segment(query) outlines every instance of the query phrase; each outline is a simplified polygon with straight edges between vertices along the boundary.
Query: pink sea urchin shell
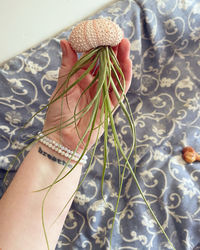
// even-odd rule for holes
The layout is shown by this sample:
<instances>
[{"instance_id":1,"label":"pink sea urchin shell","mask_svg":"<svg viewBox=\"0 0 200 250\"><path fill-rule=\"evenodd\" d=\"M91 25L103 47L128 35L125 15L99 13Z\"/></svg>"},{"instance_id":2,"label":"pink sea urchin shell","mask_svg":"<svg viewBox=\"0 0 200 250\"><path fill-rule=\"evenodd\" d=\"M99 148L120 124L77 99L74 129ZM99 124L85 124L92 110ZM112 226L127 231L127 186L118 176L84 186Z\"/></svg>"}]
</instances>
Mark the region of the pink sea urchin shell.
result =
<instances>
[{"instance_id":1,"label":"pink sea urchin shell","mask_svg":"<svg viewBox=\"0 0 200 250\"><path fill-rule=\"evenodd\" d=\"M74 50L77 52L84 52L96 47L101 46L115 46L119 44L123 37L123 32L117 24L105 18L99 18L101 19L97 19L84 21L77 25L72 31L69 38L69 42Z\"/></svg>"}]
</instances>

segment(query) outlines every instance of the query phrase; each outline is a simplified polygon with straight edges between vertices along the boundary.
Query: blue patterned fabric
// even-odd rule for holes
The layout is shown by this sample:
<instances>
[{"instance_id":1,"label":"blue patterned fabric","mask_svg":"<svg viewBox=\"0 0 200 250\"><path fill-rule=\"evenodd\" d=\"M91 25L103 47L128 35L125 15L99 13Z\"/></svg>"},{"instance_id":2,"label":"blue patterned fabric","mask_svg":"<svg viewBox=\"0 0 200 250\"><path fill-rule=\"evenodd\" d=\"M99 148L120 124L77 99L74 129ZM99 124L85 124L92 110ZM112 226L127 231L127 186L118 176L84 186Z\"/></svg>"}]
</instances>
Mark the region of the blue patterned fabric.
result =
<instances>
[{"instance_id":1,"label":"blue patterned fabric","mask_svg":"<svg viewBox=\"0 0 200 250\"><path fill-rule=\"evenodd\" d=\"M192 145L196 150L200 150L200 4L199 0L139 0L135 1L127 0L120 0L90 18L94 18L102 16L107 17L119 24L125 35L131 42L131 57L133 64L133 75L131 88L127 94L135 120L137 139L137 152L135 163L133 157L130 161L132 165L136 164L137 168L136 172L140 185L158 218L177 250L185 250L198 249L200 242L200 163L186 164L183 160L181 154L182 148L187 145ZM25 145L25 141L41 130L45 112L38 114L20 134L20 130L28 119L40 108L47 103L50 96L56 85L56 81L61 55L59 44L60 39L68 39L71 28L52 39L47 40L35 47L13 58L1 66L0 73L0 181L15 157ZM65 250L71 249L75 250L86 249L96 250L109 248L110 232L113 215L113 208L116 203L119 186L119 173L115 158L111 157L114 151L112 135L109 139L110 159L105 178L104 197L107 203L103 201L100 190L103 160L102 149L104 140L100 141L93 166L75 198L59 239L56 249ZM112 250L129 249L147 249L151 250L160 249L170 249L169 245L149 213L128 170L125 176L124 183L113 233ZM124 148L130 148L130 140L126 123L120 108L115 114L115 122L120 132L119 135ZM29 148L19 157L8 178L12 178ZM10 181L4 185L1 180L0 191L2 195Z\"/></svg>"}]
</instances>

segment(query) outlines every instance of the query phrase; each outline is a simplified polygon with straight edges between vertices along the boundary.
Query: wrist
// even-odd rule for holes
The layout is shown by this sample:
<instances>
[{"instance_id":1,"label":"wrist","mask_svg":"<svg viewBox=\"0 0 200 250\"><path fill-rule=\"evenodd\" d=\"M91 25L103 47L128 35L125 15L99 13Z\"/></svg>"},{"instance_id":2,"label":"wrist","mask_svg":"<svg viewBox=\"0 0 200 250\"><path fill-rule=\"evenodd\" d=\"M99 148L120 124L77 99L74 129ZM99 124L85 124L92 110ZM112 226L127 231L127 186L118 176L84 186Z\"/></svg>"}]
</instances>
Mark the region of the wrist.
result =
<instances>
[{"instance_id":1,"label":"wrist","mask_svg":"<svg viewBox=\"0 0 200 250\"><path fill-rule=\"evenodd\" d=\"M82 154L85 150L84 143L80 143L80 139L76 132L75 128L71 128L59 130L59 129L53 132L45 128L44 127L42 133L46 136L60 144L65 147L80 154Z\"/></svg>"},{"instance_id":2,"label":"wrist","mask_svg":"<svg viewBox=\"0 0 200 250\"><path fill-rule=\"evenodd\" d=\"M80 151L78 152L75 148L75 151L71 150L71 148L66 147L62 141L62 137L57 135L52 133L52 134L46 135L41 132L40 132L37 137L37 138L41 144L45 145L45 146L58 155L62 156L66 161L67 163L71 163L75 164L76 163L85 164L87 161L87 156L82 153L84 151L80 152Z\"/></svg>"}]
</instances>

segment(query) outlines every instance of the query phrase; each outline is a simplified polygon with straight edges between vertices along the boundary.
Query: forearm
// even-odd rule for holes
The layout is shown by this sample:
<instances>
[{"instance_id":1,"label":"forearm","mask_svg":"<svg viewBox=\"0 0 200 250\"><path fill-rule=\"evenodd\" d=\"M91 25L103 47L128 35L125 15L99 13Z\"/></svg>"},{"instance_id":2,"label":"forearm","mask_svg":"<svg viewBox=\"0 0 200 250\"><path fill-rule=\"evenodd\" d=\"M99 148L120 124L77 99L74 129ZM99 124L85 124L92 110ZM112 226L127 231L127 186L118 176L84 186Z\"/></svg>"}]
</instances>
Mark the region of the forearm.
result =
<instances>
[{"instance_id":1,"label":"forearm","mask_svg":"<svg viewBox=\"0 0 200 250\"><path fill-rule=\"evenodd\" d=\"M47 249L43 231L41 213L42 202L47 191L33 192L33 191L41 189L51 184L59 174L63 167L60 163L52 160L38 152L39 151L39 147L50 155L54 155L58 159L62 158L55 152L41 144L37 143L31 150L24 160L11 184L1 200L0 201L0 247L4 250L23 250L27 249L32 250L38 249L39 250ZM44 210L44 214L46 229L49 241L50 249L54 250L65 219L70 207L71 201L67 206L63 213L53 225L52 224L71 196L76 189L78 184L81 172L81 167L79 164L69 175L53 187L50 191L45 202ZM66 174L69 169L66 169L65 172Z\"/></svg>"}]
</instances>

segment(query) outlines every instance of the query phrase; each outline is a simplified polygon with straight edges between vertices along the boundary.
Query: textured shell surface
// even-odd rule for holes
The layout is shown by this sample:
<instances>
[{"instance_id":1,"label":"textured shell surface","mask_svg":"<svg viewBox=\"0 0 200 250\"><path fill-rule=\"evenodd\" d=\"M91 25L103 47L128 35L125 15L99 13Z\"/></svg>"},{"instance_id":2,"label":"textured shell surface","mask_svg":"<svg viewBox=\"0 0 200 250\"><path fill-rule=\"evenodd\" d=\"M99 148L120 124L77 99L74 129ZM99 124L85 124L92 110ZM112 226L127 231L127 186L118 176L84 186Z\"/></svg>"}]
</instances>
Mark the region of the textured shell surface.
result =
<instances>
[{"instance_id":1,"label":"textured shell surface","mask_svg":"<svg viewBox=\"0 0 200 250\"><path fill-rule=\"evenodd\" d=\"M96 47L101 46L115 46L119 44L123 37L123 32L121 28L115 23L108 19L104 18L99 19L87 20L80 23L73 29L69 37L69 42L74 50L77 52L84 52Z\"/></svg>"}]
</instances>

